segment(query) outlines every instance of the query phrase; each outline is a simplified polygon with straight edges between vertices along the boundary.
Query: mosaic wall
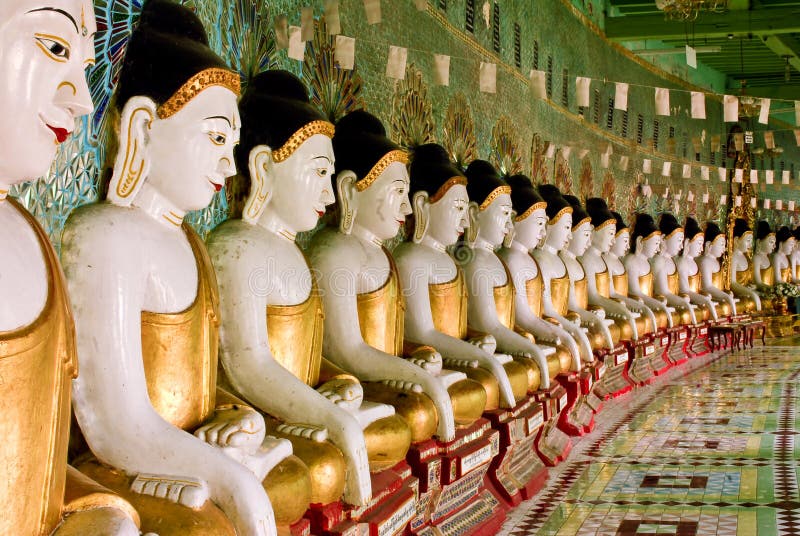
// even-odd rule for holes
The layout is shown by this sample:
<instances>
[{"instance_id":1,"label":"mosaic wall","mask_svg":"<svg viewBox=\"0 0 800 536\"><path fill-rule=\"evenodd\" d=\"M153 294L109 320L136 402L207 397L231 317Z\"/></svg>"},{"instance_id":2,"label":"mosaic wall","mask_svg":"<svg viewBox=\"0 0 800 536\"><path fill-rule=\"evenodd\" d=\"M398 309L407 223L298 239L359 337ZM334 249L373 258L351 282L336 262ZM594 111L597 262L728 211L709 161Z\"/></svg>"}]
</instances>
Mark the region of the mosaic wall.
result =
<instances>
[{"instance_id":1,"label":"mosaic wall","mask_svg":"<svg viewBox=\"0 0 800 536\"><path fill-rule=\"evenodd\" d=\"M332 41L323 22L323 0L185 0L206 23L213 47L246 76L267 68L287 68L307 81L315 102L334 118L353 108L365 107L383 119L394 139L409 144L433 140L443 143L460 162L486 157L505 170L530 173L536 182L553 182L583 197L601 195L625 215L637 210L674 210L681 216L693 213L702 220L719 218L725 208L718 203L729 184L700 180L699 165L732 165L723 152L727 138L719 101L707 100L707 121L689 119L689 93L672 92L670 117L654 115L653 86L695 90L674 76L654 68L604 41L599 34L601 2L506 0L429 0L425 11L418 10L419 0L382 0L383 18L380 24L367 25L363 0L339 0L342 33L356 38L356 70L343 72L334 65ZM90 75L96 112L80 126L72 140L62 146L49 175L14 192L45 226L57 246L65 220L74 207L97 200L98 178L105 161L104 138L106 113L127 39L143 0L95 0L99 28L98 63ZM287 58L286 50L276 50L273 26L274 16L286 14L290 25L300 25L300 7L312 5L317 21L315 41L307 43L304 63ZM760 195L800 200L795 186L800 157L787 125L772 125L778 146L786 148L779 160L755 159L754 168L793 171L792 187L759 185ZM203 235L227 217L227 204L223 191L208 210L190 215L190 220ZM409 48L405 81L385 77L389 44ZM479 62L497 63L497 94L479 92ZM534 99L527 79L531 69L547 70L549 101ZM434 53L451 55L450 86L434 85ZM577 108L574 76L593 77L589 108ZM631 83L628 113L613 109L614 80ZM683 163L693 164L693 179L681 179ZM661 177L662 161L673 161L671 176ZM652 159L653 174L642 174L643 159ZM788 220L788 212L776 213L779 221ZM711 148L718 135L721 146ZM710 202L701 203L706 192Z\"/></svg>"}]
</instances>

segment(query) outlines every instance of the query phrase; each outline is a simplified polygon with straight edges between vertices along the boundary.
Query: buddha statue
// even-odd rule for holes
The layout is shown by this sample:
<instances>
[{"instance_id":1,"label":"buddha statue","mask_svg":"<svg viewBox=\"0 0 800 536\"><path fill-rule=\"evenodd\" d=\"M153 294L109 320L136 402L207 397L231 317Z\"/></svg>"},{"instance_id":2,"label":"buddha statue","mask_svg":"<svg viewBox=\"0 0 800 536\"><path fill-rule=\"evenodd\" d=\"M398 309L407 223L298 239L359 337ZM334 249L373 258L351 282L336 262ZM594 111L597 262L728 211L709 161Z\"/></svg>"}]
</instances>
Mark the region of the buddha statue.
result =
<instances>
[{"instance_id":1,"label":"buddha statue","mask_svg":"<svg viewBox=\"0 0 800 536\"><path fill-rule=\"evenodd\" d=\"M781 283L790 282L794 279L791 264L789 257L794 250L796 245L796 240L788 226L781 226L776 233L776 248L771 257L772 264L774 269L776 283Z\"/></svg>"},{"instance_id":2,"label":"buddha statue","mask_svg":"<svg viewBox=\"0 0 800 536\"><path fill-rule=\"evenodd\" d=\"M618 212L610 211L615 221L615 233L609 249L601 254L608 269L611 281L609 292L611 298L620 301L627 309L640 315L636 320L638 333L646 334L655 332L657 328L656 317L652 310L641 302L628 296L628 276L622 260L628 253L630 248L630 229Z\"/></svg>"},{"instance_id":3,"label":"buddha statue","mask_svg":"<svg viewBox=\"0 0 800 536\"><path fill-rule=\"evenodd\" d=\"M717 320L723 314L721 309L718 314L716 303L712 300L711 295L702 292L701 283L701 275L695 258L702 253L704 242L703 232L696 220L691 217L687 217L684 226L684 239L681 253L675 260L679 282L679 293L688 296L691 303L698 307L696 320L700 321Z\"/></svg>"},{"instance_id":4,"label":"buddha statue","mask_svg":"<svg viewBox=\"0 0 800 536\"><path fill-rule=\"evenodd\" d=\"M793 230L792 234L795 239L795 246L789 257L791 267L792 281L800 285L800 225Z\"/></svg>"},{"instance_id":5,"label":"buddha statue","mask_svg":"<svg viewBox=\"0 0 800 536\"><path fill-rule=\"evenodd\" d=\"M650 262L653 275L654 292L665 299L668 306L673 308L672 318L674 326L683 325L692 325L697 323L695 312L691 305L688 295L680 295L679 276L674 258L678 256L683 245L685 232L673 214L665 213L660 217L658 226L662 239L658 253L652 257Z\"/></svg>"},{"instance_id":6,"label":"buddha statue","mask_svg":"<svg viewBox=\"0 0 800 536\"><path fill-rule=\"evenodd\" d=\"M707 222L704 234L704 252L697 263L701 276L701 291L709 294L718 305L718 315L725 317L736 313L735 299L729 292L725 290L729 283L725 281L721 264L719 260L726 250L726 237L714 222Z\"/></svg>"},{"instance_id":7,"label":"buddha statue","mask_svg":"<svg viewBox=\"0 0 800 536\"><path fill-rule=\"evenodd\" d=\"M756 291L760 294L762 309L769 314L775 313L776 300L767 296L776 281L776 275L772 262L771 255L774 251L776 246L776 236L769 223L764 220L757 221L755 237L755 246L752 264L752 281Z\"/></svg>"},{"instance_id":8,"label":"buddha statue","mask_svg":"<svg viewBox=\"0 0 800 536\"><path fill-rule=\"evenodd\" d=\"M662 235L651 216L639 212L635 217L634 225L631 234L632 250L622 259L627 274L628 294L632 298L641 300L645 305L652 310L655 316L657 329L663 329L673 326L672 309L662 297L655 297L653 283L654 276L649 260L655 256L661 246Z\"/></svg>"},{"instance_id":9,"label":"buddha statue","mask_svg":"<svg viewBox=\"0 0 800 536\"><path fill-rule=\"evenodd\" d=\"M42 226L9 193L9 189L46 174L58 149L74 129L77 119L93 111L85 70L93 62L96 25L92 3L87 0L69 0L57 3L26 0L6 0L0 4L0 111L10 127L4 130L0 147L0 247L4 252L0 268L0 375L3 379L0 395L2 414L0 425L4 439L0 452L3 484L0 489L4 512L0 520L0 534L77 536L91 532L117 536L138 536L139 515L128 502L67 466L70 419L70 385L78 370L72 313L59 260Z\"/></svg>"},{"instance_id":10,"label":"buddha statue","mask_svg":"<svg viewBox=\"0 0 800 536\"><path fill-rule=\"evenodd\" d=\"M530 179L523 175L513 175L505 179L511 187L511 201L515 214L513 220L513 231L507 235L504 248L497 252L511 275L515 290L515 324L519 330L533 335L538 344L557 349L555 355L547 357L551 378L561 374L581 371L582 352L576 337L581 343L588 363L593 363L591 348L585 333L571 323L572 334L561 325L543 320L542 315L543 291L542 276L538 265L530 253L538 246L545 237L547 220L546 203L533 186Z\"/></svg>"},{"instance_id":11,"label":"buddha statue","mask_svg":"<svg viewBox=\"0 0 800 536\"><path fill-rule=\"evenodd\" d=\"M458 167L451 162L444 148L436 144L425 144L415 148L409 169L414 228L410 240L399 245L394 253L405 298L405 337L408 342L418 345L429 345L439 350L446 368L463 372L470 378L482 384L487 394L486 411L512 407L525 398L528 390L528 367L515 361L508 355L496 352L498 344L494 336L487 333L470 337L468 330L468 292L464 270L448 253L448 249L455 245L469 224L469 200L466 187L467 179Z\"/></svg>"},{"instance_id":12,"label":"buddha statue","mask_svg":"<svg viewBox=\"0 0 800 536\"><path fill-rule=\"evenodd\" d=\"M578 258L584 255L591 244L592 234L591 218L582 206L577 197L570 195L563 196L573 209L571 235L566 247L559 250L559 256L567 269L567 273L570 280L570 290L567 310L578 315L582 324L590 329L590 333L594 333L595 337L602 333L609 350L614 349L621 340L621 332L614 320L606 317L606 311L601 307L589 304L588 287L589 283L587 274ZM631 325L627 324L627 334L631 334ZM589 327L596 323L596 328ZM597 348L596 342L593 347Z\"/></svg>"},{"instance_id":13,"label":"buddha statue","mask_svg":"<svg viewBox=\"0 0 800 536\"><path fill-rule=\"evenodd\" d=\"M410 429L389 405L363 402L363 391L357 379L330 364L322 355L323 311L316 281L295 239L298 233L312 230L334 198L330 180L335 165L331 140L335 127L310 105L305 87L299 79L285 71L266 71L251 79L238 107L242 118L241 141L236 150L236 163L243 185L239 188L246 197L241 213L216 228L208 239L209 256L216 270L220 292L220 356L226 378L236 394L265 413L269 434L291 440L294 453L308 466L311 476L311 503L325 504L344 499L352 505L366 505L372 497L370 470L379 471L404 460L410 441Z\"/></svg>"},{"instance_id":14,"label":"buddha statue","mask_svg":"<svg viewBox=\"0 0 800 536\"><path fill-rule=\"evenodd\" d=\"M738 311L742 313L753 313L761 310L761 300L759 295L755 290L753 282L753 273L751 256L754 243L754 235L746 220L742 218L736 218L733 227L733 250L731 262L731 270L732 274L730 288L739 301Z\"/></svg>"},{"instance_id":15,"label":"buddha statue","mask_svg":"<svg viewBox=\"0 0 800 536\"><path fill-rule=\"evenodd\" d=\"M81 207L67 219L62 245L62 258L73 303L81 374L72 386L76 419L94 458L83 456L79 469L129 500L141 515L142 530L165 535L276 535L276 521L287 525L300 518L309 505L309 474L304 464L291 455L291 443L266 436L263 416L216 386L218 303L216 278L202 240L182 221L186 212L206 207L227 178L235 173L233 150L239 139L240 122L237 107L239 77L209 47L202 23L190 9L165 0L151 0L145 4L138 25L131 36L120 74L114 109L119 115L119 147L105 202Z\"/></svg>"},{"instance_id":16,"label":"buddha statue","mask_svg":"<svg viewBox=\"0 0 800 536\"><path fill-rule=\"evenodd\" d=\"M621 340L634 341L653 332L652 326L639 310L644 308L640 305L633 310L629 309L624 301L612 297L611 289L612 285L611 275L603 256L610 251L616 235L616 220L603 199L590 197L586 202L586 210L590 217L592 228L590 245L579 259L586 274L589 305L603 308L608 317L614 321Z\"/></svg>"},{"instance_id":17,"label":"buddha statue","mask_svg":"<svg viewBox=\"0 0 800 536\"><path fill-rule=\"evenodd\" d=\"M325 309L323 352L328 359L361 381L367 399L391 404L411 427L412 443L420 443L436 435L442 442L455 439L457 425L466 426L478 419L485 409L486 392L479 383L467 379L465 373L443 369L442 355L429 346L417 346L404 353L404 301L394 259L382 243L394 237L412 210L409 201L408 153L389 140L379 119L364 111L354 111L338 121L333 141L336 169L335 183L340 215L339 229L323 229L314 236L309 252L311 266L320 273L319 284Z\"/></svg>"}]
</instances>

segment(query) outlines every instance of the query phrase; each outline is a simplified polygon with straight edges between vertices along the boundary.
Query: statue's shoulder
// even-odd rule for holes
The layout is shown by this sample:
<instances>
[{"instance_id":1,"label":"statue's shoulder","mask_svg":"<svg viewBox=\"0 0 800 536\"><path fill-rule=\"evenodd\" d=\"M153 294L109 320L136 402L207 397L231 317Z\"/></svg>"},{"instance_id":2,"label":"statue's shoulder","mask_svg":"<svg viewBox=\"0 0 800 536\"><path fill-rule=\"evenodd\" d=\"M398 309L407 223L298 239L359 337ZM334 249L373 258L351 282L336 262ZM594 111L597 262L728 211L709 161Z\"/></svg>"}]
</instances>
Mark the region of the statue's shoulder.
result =
<instances>
[{"instance_id":1,"label":"statue's shoulder","mask_svg":"<svg viewBox=\"0 0 800 536\"><path fill-rule=\"evenodd\" d=\"M81 206L71 213L66 222L62 239L62 243L65 248L69 248L79 242L89 244L93 247L107 246L111 247L118 246L132 247L130 241L134 240L140 227L135 209L121 207L104 202Z\"/></svg>"},{"instance_id":2,"label":"statue's shoulder","mask_svg":"<svg viewBox=\"0 0 800 536\"><path fill-rule=\"evenodd\" d=\"M313 265L321 270L343 268L351 268L358 269L365 261L363 248L358 238L351 235L346 235L333 228L324 228L314 235L307 251L308 258Z\"/></svg>"},{"instance_id":3,"label":"statue's shoulder","mask_svg":"<svg viewBox=\"0 0 800 536\"><path fill-rule=\"evenodd\" d=\"M269 237L270 233L257 226L249 224L239 219L225 221L215 228L209 235L206 241L209 254L216 267L222 264L252 264L264 261L265 255L269 255L272 250L269 246Z\"/></svg>"}]
</instances>

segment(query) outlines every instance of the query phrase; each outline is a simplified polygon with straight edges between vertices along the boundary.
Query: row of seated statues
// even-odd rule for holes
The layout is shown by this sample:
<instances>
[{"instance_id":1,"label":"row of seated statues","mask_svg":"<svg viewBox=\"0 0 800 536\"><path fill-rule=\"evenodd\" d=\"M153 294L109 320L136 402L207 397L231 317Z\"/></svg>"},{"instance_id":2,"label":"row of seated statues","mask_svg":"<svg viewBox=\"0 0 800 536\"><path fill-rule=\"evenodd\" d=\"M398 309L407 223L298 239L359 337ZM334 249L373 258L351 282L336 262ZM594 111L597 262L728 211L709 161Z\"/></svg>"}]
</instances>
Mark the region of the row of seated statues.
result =
<instances>
[{"instance_id":1,"label":"row of seated statues","mask_svg":"<svg viewBox=\"0 0 800 536\"><path fill-rule=\"evenodd\" d=\"M108 149L113 168L102 186L104 201L75 209L66 222L59 259L39 223L8 194L11 187L43 175L80 117L93 111L85 70L93 63L96 25L90 0L5 0L0 7L0 107L17 129L7 129L0 145L0 245L7 253L0 264L0 366L4 472L2 534L206 535L351 534L366 527L370 534L493 533L509 509L541 488L550 467L566 459L573 437L590 432L604 399L651 381L670 361L669 348L687 354L685 341L702 336L697 326L763 310L770 285L800 280L798 234L759 223L755 237L744 219L734 224L733 278L725 282L720 258L726 250L726 236L716 224L637 214L630 226L599 197L582 201L523 175L504 176L487 161L475 160L463 171L437 143L405 149L390 139L379 119L360 109L332 123L311 104L304 84L288 71L265 71L246 82L209 48L204 26L190 10L168 0L148 0L128 44L111 108L114 141ZM213 230L205 242L183 221L187 212L204 209L225 186L233 217ZM297 245L297 235L315 230L327 211L333 224L317 231L305 252ZM385 246L403 228L407 239L390 252Z\"/></svg>"}]
</instances>

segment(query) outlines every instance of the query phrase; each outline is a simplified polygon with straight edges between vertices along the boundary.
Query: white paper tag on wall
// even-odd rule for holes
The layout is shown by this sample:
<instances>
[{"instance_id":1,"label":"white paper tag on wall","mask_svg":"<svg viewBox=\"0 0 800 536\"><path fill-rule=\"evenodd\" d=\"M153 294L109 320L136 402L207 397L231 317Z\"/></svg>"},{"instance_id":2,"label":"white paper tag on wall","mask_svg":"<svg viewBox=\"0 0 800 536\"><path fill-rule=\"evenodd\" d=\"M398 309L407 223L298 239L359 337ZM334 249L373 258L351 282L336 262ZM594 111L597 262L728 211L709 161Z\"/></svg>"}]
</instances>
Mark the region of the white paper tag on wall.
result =
<instances>
[{"instance_id":1,"label":"white paper tag on wall","mask_svg":"<svg viewBox=\"0 0 800 536\"><path fill-rule=\"evenodd\" d=\"M743 174L744 170L740 168L736 168L735 170L734 177L734 182L738 183L742 183L743 181Z\"/></svg>"},{"instance_id":2,"label":"white paper tag on wall","mask_svg":"<svg viewBox=\"0 0 800 536\"><path fill-rule=\"evenodd\" d=\"M305 47L305 43L301 38L301 28L297 26L289 26L289 40L288 57L298 61L304 61Z\"/></svg>"},{"instance_id":3,"label":"white paper tag on wall","mask_svg":"<svg viewBox=\"0 0 800 536\"><path fill-rule=\"evenodd\" d=\"M695 119L706 119L706 115L705 94L701 92L691 92L691 117Z\"/></svg>"},{"instance_id":4,"label":"white paper tag on wall","mask_svg":"<svg viewBox=\"0 0 800 536\"><path fill-rule=\"evenodd\" d=\"M726 205L727 203L727 195L725 194L723 194L720 199L720 204L722 205Z\"/></svg>"},{"instance_id":5,"label":"white paper tag on wall","mask_svg":"<svg viewBox=\"0 0 800 536\"><path fill-rule=\"evenodd\" d=\"M487 63L481 62L480 67L480 91L493 94L496 93L496 63Z\"/></svg>"},{"instance_id":6,"label":"white paper tag on wall","mask_svg":"<svg viewBox=\"0 0 800 536\"><path fill-rule=\"evenodd\" d=\"M783 208L783 201L779 199L775 201L775 209L780 210L784 209Z\"/></svg>"},{"instance_id":7,"label":"white paper tag on wall","mask_svg":"<svg viewBox=\"0 0 800 536\"><path fill-rule=\"evenodd\" d=\"M724 167L720 167L719 169L718 167L718 173L719 179L722 183L727 181L727 169Z\"/></svg>"},{"instance_id":8,"label":"white paper tag on wall","mask_svg":"<svg viewBox=\"0 0 800 536\"><path fill-rule=\"evenodd\" d=\"M649 159L644 159L643 162L642 169L643 173L648 174L652 173L652 161Z\"/></svg>"},{"instance_id":9,"label":"white paper tag on wall","mask_svg":"<svg viewBox=\"0 0 800 536\"><path fill-rule=\"evenodd\" d=\"M788 210L790 211L794 211L795 209L795 200L794 202L793 200L788 202Z\"/></svg>"},{"instance_id":10,"label":"white paper tag on wall","mask_svg":"<svg viewBox=\"0 0 800 536\"><path fill-rule=\"evenodd\" d=\"M759 123L764 124L768 124L769 120L769 117L771 101L769 98L761 98L761 106L759 114L759 120L758 118Z\"/></svg>"},{"instance_id":11,"label":"white paper tag on wall","mask_svg":"<svg viewBox=\"0 0 800 536\"><path fill-rule=\"evenodd\" d=\"M669 116L670 114L670 98L669 89L665 88L655 88L655 105L656 115Z\"/></svg>"},{"instance_id":12,"label":"white paper tag on wall","mask_svg":"<svg viewBox=\"0 0 800 536\"><path fill-rule=\"evenodd\" d=\"M662 176L667 177L671 176L671 167L672 163L668 161L665 161L662 166Z\"/></svg>"},{"instance_id":13,"label":"white paper tag on wall","mask_svg":"<svg viewBox=\"0 0 800 536\"><path fill-rule=\"evenodd\" d=\"M702 180L708 181L710 177L709 171L709 167L704 165L700 167L701 171L701 176Z\"/></svg>"},{"instance_id":14,"label":"white paper tag on wall","mask_svg":"<svg viewBox=\"0 0 800 536\"><path fill-rule=\"evenodd\" d=\"M692 169L690 164L683 164L682 168L682 178L687 179L691 178L692 173L691 171Z\"/></svg>"},{"instance_id":15,"label":"white paper tag on wall","mask_svg":"<svg viewBox=\"0 0 800 536\"><path fill-rule=\"evenodd\" d=\"M341 69L348 70L352 70L354 66L355 37L353 38L337 34L335 42L334 61L338 64Z\"/></svg>"},{"instance_id":16,"label":"white paper tag on wall","mask_svg":"<svg viewBox=\"0 0 800 536\"><path fill-rule=\"evenodd\" d=\"M628 109L628 96L629 84L625 83L617 82L615 85L615 95L614 108L625 111Z\"/></svg>"},{"instance_id":17,"label":"white paper tag on wall","mask_svg":"<svg viewBox=\"0 0 800 536\"><path fill-rule=\"evenodd\" d=\"M740 195L736 195L734 199L734 206L736 207L740 207L742 204L742 198Z\"/></svg>"},{"instance_id":18,"label":"white paper tag on wall","mask_svg":"<svg viewBox=\"0 0 800 536\"><path fill-rule=\"evenodd\" d=\"M393 79L402 80L405 78L407 55L408 51L407 48L402 47L390 46L386 70L386 76Z\"/></svg>"},{"instance_id":19,"label":"white paper tag on wall","mask_svg":"<svg viewBox=\"0 0 800 536\"><path fill-rule=\"evenodd\" d=\"M753 184L758 184L758 179L759 175L758 170L754 169L750 171L750 183Z\"/></svg>"},{"instance_id":20,"label":"white paper tag on wall","mask_svg":"<svg viewBox=\"0 0 800 536\"><path fill-rule=\"evenodd\" d=\"M434 81L436 85L443 86L449 86L450 68L450 55L441 55L437 54L434 55L435 69Z\"/></svg>"},{"instance_id":21,"label":"white paper tag on wall","mask_svg":"<svg viewBox=\"0 0 800 536\"><path fill-rule=\"evenodd\" d=\"M685 48L686 52L686 61L688 66L695 69L697 68L697 61L696 50L692 47L687 44Z\"/></svg>"},{"instance_id":22,"label":"white paper tag on wall","mask_svg":"<svg viewBox=\"0 0 800 536\"><path fill-rule=\"evenodd\" d=\"M768 199L764 199L763 206L763 208L768 209L772 208L771 207L771 200L767 198Z\"/></svg>"},{"instance_id":23,"label":"white paper tag on wall","mask_svg":"<svg viewBox=\"0 0 800 536\"><path fill-rule=\"evenodd\" d=\"M547 99L546 86L546 72L538 70L531 70L530 74L531 86L534 98L541 99Z\"/></svg>"},{"instance_id":24,"label":"white paper tag on wall","mask_svg":"<svg viewBox=\"0 0 800 536\"><path fill-rule=\"evenodd\" d=\"M582 107L589 107L590 99L589 97L590 93L590 87L591 79L586 77L576 77L576 94L577 106Z\"/></svg>"},{"instance_id":25,"label":"white paper tag on wall","mask_svg":"<svg viewBox=\"0 0 800 536\"><path fill-rule=\"evenodd\" d=\"M790 170L783 170L782 173L782 184L786 185L790 183Z\"/></svg>"},{"instance_id":26,"label":"white paper tag on wall","mask_svg":"<svg viewBox=\"0 0 800 536\"><path fill-rule=\"evenodd\" d=\"M765 180L766 184L773 184L774 182L774 170L765 170Z\"/></svg>"}]
</instances>

